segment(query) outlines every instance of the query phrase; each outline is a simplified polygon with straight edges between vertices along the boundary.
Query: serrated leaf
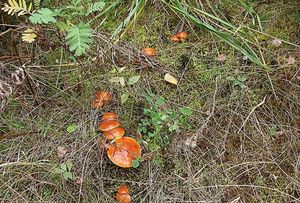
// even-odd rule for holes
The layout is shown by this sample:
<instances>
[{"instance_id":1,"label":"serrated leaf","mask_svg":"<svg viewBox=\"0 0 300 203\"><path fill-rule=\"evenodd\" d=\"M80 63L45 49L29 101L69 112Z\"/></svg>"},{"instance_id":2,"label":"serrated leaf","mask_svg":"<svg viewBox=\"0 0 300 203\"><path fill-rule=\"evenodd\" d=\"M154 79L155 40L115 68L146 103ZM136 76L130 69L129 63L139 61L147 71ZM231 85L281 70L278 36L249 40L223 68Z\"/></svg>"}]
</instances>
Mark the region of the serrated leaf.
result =
<instances>
[{"instance_id":1,"label":"serrated leaf","mask_svg":"<svg viewBox=\"0 0 300 203\"><path fill-rule=\"evenodd\" d=\"M101 1L93 3L91 5L90 4L86 15L88 15L95 12L98 12L104 9L105 6L105 2Z\"/></svg>"},{"instance_id":2,"label":"serrated leaf","mask_svg":"<svg viewBox=\"0 0 300 203\"><path fill-rule=\"evenodd\" d=\"M22 41L26 42L31 43L36 40L37 34L35 32L35 31L36 30L32 29L29 28L25 30L22 35Z\"/></svg>"},{"instance_id":3,"label":"serrated leaf","mask_svg":"<svg viewBox=\"0 0 300 203\"><path fill-rule=\"evenodd\" d=\"M30 14L31 9L32 5L32 3L28 4L30 5L28 7L25 0L19 0L19 4L16 0L9 0L7 5L7 3L6 2L2 8L3 11L8 13L10 15L18 14L16 15L20 16L26 14Z\"/></svg>"},{"instance_id":4,"label":"serrated leaf","mask_svg":"<svg viewBox=\"0 0 300 203\"><path fill-rule=\"evenodd\" d=\"M130 78L128 82L129 85L132 85L138 82L140 78L140 76L134 76Z\"/></svg>"},{"instance_id":5,"label":"serrated leaf","mask_svg":"<svg viewBox=\"0 0 300 203\"><path fill-rule=\"evenodd\" d=\"M44 24L55 23L56 21L55 17L57 16L57 13L47 8L42 8L38 10L29 17L30 21L34 24Z\"/></svg>"},{"instance_id":6,"label":"serrated leaf","mask_svg":"<svg viewBox=\"0 0 300 203\"><path fill-rule=\"evenodd\" d=\"M164 79L164 80L172 84L177 85L178 84L178 80L170 74L169 73L165 74Z\"/></svg>"},{"instance_id":7,"label":"serrated leaf","mask_svg":"<svg viewBox=\"0 0 300 203\"><path fill-rule=\"evenodd\" d=\"M69 30L66 39L70 51L75 51L75 55L78 56L79 56L83 55L86 51L86 50L90 48L90 44L92 43L92 31L89 25L80 23L82 24L72 26Z\"/></svg>"},{"instance_id":8,"label":"serrated leaf","mask_svg":"<svg viewBox=\"0 0 300 203\"><path fill-rule=\"evenodd\" d=\"M123 94L121 96L121 104L123 104L128 100L129 96L129 94L127 93Z\"/></svg>"},{"instance_id":9,"label":"serrated leaf","mask_svg":"<svg viewBox=\"0 0 300 203\"><path fill-rule=\"evenodd\" d=\"M184 108L180 108L179 111L183 114L187 116L190 116L192 114L192 110L186 107L182 107Z\"/></svg>"}]
</instances>

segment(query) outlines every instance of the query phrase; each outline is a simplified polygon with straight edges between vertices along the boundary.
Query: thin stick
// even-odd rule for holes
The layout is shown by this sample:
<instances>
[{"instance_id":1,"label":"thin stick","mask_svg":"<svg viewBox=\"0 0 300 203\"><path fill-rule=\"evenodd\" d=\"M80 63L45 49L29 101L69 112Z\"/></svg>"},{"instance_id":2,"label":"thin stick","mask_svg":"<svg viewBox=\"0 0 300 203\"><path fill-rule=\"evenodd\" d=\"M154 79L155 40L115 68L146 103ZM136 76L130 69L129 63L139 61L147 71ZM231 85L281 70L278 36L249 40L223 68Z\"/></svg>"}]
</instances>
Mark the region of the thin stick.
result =
<instances>
[{"instance_id":1,"label":"thin stick","mask_svg":"<svg viewBox=\"0 0 300 203\"><path fill-rule=\"evenodd\" d=\"M242 124L237 133L239 133L243 127L244 127L246 123L249 119L250 117L258 107L262 106L265 102L266 96L265 96L263 100L264 101L262 101L251 110L247 117Z\"/></svg>"}]
</instances>

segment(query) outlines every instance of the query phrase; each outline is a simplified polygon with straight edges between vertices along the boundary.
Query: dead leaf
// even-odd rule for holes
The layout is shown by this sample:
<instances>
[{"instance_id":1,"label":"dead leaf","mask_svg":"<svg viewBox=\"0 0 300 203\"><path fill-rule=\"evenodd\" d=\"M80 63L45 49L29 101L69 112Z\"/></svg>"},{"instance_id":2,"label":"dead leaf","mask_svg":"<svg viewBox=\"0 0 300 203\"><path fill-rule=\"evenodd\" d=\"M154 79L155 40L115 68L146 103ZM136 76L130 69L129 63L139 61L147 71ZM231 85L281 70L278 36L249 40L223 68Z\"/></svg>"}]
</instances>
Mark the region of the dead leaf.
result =
<instances>
[{"instance_id":1,"label":"dead leaf","mask_svg":"<svg viewBox=\"0 0 300 203\"><path fill-rule=\"evenodd\" d=\"M227 58L225 54L220 54L219 56L218 54L217 61L222 62L224 62Z\"/></svg>"},{"instance_id":2,"label":"dead leaf","mask_svg":"<svg viewBox=\"0 0 300 203\"><path fill-rule=\"evenodd\" d=\"M282 41L279 39L274 39L272 42L273 46L278 47L282 44Z\"/></svg>"},{"instance_id":3,"label":"dead leaf","mask_svg":"<svg viewBox=\"0 0 300 203\"><path fill-rule=\"evenodd\" d=\"M172 84L177 85L178 84L178 80L174 77L168 73L166 75L165 73L164 80Z\"/></svg>"},{"instance_id":4,"label":"dead leaf","mask_svg":"<svg viewBox=\"0 0 300 203\"><path fill-rule=\"evenodd\" d=\"M63 159L66 155L68 151L65 147L59 146L57 148L57 154L60 159Z\"/></svg>"},{"instance_id":5,"label":"dead leaf","mask_svg":"<svg viewBox=\"0 0 300 203\"><path fill-rule=\"evenodd\" d=\"M290 65L295 63L296 61L294 57L290 56L288 59L288 64Z\"/></svg>"},{"instance_id":6,"label":"dead leaf","mask_svg":"<svg viewBox=\"0 0 300 203\"><path fill-rule=\"evenodd\" d=\"M83 178L79 176L78 176L74 178L74 183L77 185L81 185L83 182Z\"/></svg>"},{"instance_id":7,"label":"dead leaf","mask_svg":"<svg viewBox=\"0 0 300 203\"><path fill-rule=\"evenodd\" d=\"M37 36L37 34L36 34L34 29L29 28L25 30L22 35L22 39L24 42L33 43L31 42L35 41L35 39Z\"/></svg>"}]
</instances>

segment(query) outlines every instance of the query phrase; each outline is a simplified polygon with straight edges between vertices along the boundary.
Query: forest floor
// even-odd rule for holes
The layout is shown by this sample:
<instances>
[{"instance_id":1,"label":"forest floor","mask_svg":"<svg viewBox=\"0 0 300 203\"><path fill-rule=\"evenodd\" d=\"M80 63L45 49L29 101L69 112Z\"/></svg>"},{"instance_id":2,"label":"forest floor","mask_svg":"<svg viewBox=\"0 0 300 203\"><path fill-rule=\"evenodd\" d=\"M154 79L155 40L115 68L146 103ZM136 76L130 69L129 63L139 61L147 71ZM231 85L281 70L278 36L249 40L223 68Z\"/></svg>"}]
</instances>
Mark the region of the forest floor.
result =
<instances>
[{"instance_id":1,"label":"forest floor","mask_svg":"<svg viewBox=\"0 0 300 203\"><path fill-rule=\"evenodd\" d=\"M130 186L133 202L165 203L170 202L300 202L300 71L299 67L300 51L299 39L300 24L294 16L299 10L299 1L276 1L257 6L256 11L262 18L263 32L269 35L258 35L264 54L264 59L269 68L268 71L244 58L242 54L208 32L155 5L148 5L116 45L110 42L109 35L123 19L110 19L101 27L96 30L94 48L76 63L72 63L72 57L65 53L65 47L46 48L41 46L35 46L35 60L27 68L32 88L28 85L28 81L18 86L0 113L0 202L114 202L117 187L123 183ZM109 111L116 111L128 136L139 137L136 130L143 115L144 108L149 107L144 95L150 92L166 99L165 107L176 111L181 107L189 107L193 113L188 119L191 127L169 135L173 141L169 147L160 152L164 163L155 164L145 143L141 142L145 159L137 169L125 169L117 167L107 158L105 149L98 146L99 133L96 128L102 113ZM94 110L91 105L95 92L100 90L109 91L113 96L113 100L100 111ZM71 173L82 180L77 184L51 172L57 167L69 160L73 163ZM235 8L227 8L235 23L252 24L252 18L243 18L246 14ZM154 47L158 51L151 64L143 58L139 58L139 50L145 47ZM123 86L109 81L114 77L123 77L126 81L137 74L141 78L136 84ZM179 30L183 30L189 33L188 39L180 43L171 42L168 37ZM178 85L169 84L164 79L164 73L170 73L179 80ZM7 44L1 42L0 55L8 55L12 52ZM60 159L56 153L59 146L67 149L66 157ZM31 53L32 49L20 44L20 53ZM14 67L19 61L4 61L5 65ZM130 96L123 104L120 97L126 93ZM281 44L276 44L276 38L281 39Z\"/></svg>"}]
</instances>

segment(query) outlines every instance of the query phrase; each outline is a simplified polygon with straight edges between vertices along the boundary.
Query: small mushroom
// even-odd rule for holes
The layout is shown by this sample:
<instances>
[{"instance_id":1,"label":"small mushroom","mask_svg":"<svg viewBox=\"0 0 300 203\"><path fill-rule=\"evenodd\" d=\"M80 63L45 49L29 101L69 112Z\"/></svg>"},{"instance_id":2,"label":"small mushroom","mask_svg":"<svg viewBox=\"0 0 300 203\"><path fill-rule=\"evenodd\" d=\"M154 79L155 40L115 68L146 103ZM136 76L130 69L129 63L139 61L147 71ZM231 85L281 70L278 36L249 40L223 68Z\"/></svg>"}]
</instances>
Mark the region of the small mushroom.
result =
<instances>
[{"instance_id":1,"label":"small mushroom","mask_svg":"<svg viewBox=\"0 0 300 203\"><path fill-rule=\"evenodd\" d=\"M116 197L117 202L120 203L130 203L131 201L131 197L129 193L129 189L128 186L124 185L122 185L118 188L117 192Z\"/></svg>"},{"instance_id":2,"label":"small mushroom","mask_svg":"<svg viewBox=\"0 0 300 203\"><path fill-rule=\"evenodd\" d=\"M111 100L112 96L109 92L103 91L100 91L96 92L96 100L104 100L102 101L107 102Z\"/></svg>"},{"instance_id":3,"label":"small mushroom","mask_svg":"<svg viewBox=\"0 0 300 203\"><path fill-rule=\"evenodd\" d=\"M104 105L104 102L101 100L95 99L93 102L92 106L96 109L100 110Z\"/></svg>"},{"instance_id":4,"label":"small mushroom","mask_svg":"<svg viewBox=\"0 0 300 203\"><path fill-rule=\"evenodd\" d=\"M180 41L180 38L175 34L176 35L172 35L170 38L171 41L176 42Z\"/></svg>"},{"instance_id":5,"label":"small mushroom","mask_svg":"<svg viewBox=\"0 0 300 203\"><path fill-rule=\"evenodd\" d=\"M106 121L102 121L98 126L99 130L105 132L120 126L120 122L116 120L104 120Z\"/></svg>"},{"instance_id":6,"label":"small mushroom","mask_svg":"<svg viewBox=\"0 0 300 203\"><path fill-rule=\"evenodd\" d=\"M103 121L106 120L116 120L118 116L117 115L116 113L112 112L108 112L104 113L101 120Z\"/></svg>"},{"instance_id":7,"label":"small mushroom","mask_svg":"<svg viewBox=\"0 0 300 203\"><path fill-rule=\"evenodd\" d=\"M108 139L115 139L121 137L125 134L125 130L121 127L118 127L114 128L110 130L103 133L103 136L107 138Z\"/></svg>"},{"instance_id":8,"label":"small mushroom","mask_svg":"<svg viewBox=\"0 0 300 203\"><path fill-rule=\"evenodd\" d=\"M180 32L175 35L179 38L181 39L179 40L184 40L188 37L188 33L183 31L184 32Z\"/></svg>"},{"instance_id":9,"label":"small mushroom","mask_svg":"<svg viewBox=\"0 0 300 203\"><path fill-rule=\"evenodd\" d=\"M155 56L156 54L156 50L153 48L143 48L142 50L145 55L151 56Z\"/></svg>"},{"instance_id":10,"label":"small mushroom","mask_svg":"<svg viewBox=\"0 0 300 203\"><path fill-rule=\"evenodd\" d=\"M109 146L108 145L107 152L108 158L115 164L120 167L127 168L133 167L132 166L132 161L137 159L141 157L141 148L138 142L134 139L130 137L123 137L115 139Z\"/></svg>"}]
</instances>

